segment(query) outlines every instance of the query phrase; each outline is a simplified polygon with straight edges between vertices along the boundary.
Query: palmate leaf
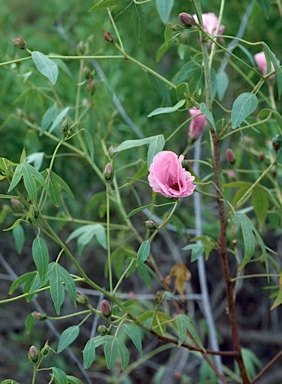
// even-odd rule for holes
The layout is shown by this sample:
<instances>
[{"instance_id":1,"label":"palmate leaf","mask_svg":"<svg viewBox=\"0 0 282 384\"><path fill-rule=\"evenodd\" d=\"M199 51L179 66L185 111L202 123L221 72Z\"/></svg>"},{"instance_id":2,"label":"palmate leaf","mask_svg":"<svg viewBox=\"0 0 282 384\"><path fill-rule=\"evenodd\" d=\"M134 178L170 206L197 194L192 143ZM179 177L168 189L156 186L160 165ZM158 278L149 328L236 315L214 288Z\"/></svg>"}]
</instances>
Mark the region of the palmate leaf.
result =
<instances>
[{"instance_id":1,"label":"palmate leaf","mask_svg":"<svg viewBox=\"0 0 282 384\"><path fill-rule=\"evenodd\" d=\"M110 369L115 365L118 358L119 357L121 361L121 369L124 370L127 366L129 362L129 354L128 350L124 344L117 338L113 336L109 336L109 337L108 341L104 344L104 352L108 369Z\"/></svg>"},{"instance_id":2,"label":"palmate leaf","mask_svg":"<svg viewBox=\"0 0 282 384\"><path fill-rule=\"evenodd\" d=\"M67 194L73 198L74 198L74 196L70 188L66 182L58 175L53 171L52 170L50 171L48 179L47 178L47 170L43 171L43 175L48 181L48 191L49 195L53 202L56 207L58 207L60 203L61 193L63 189Z\"/></svg>"},{"instance_id":3,"label":"palmate leaf","mask_svg":"<svg viewBox=\"0 0 282 384\"><path fill-rule=\"evenodd\" d=\"M140 327L133 325L126 324L122 327L125 332L130 338L140 354L141 356L143 352L142 349L142 330Z\"/></svg>"},{"instance_id":4,"label":"palmate leaf","mask_svg":"<svg viewBox=\"0 0 282 384\"><path fill-rule=\"evenodd\" d=\"M23 179L25 188L31 200L31 201L35 202L37 197L37 186L35 181L36 181L40 184L47 190L48 190L46 183L42 175L31 165L27 163L21 163L16 167L8 192L12 191L18 184L23 177Z\"/></svg>"},{"instance_id":5,"label":"palmate leaf","mask_svg":"<svg viewBox=\"0 0 282 384\"><path fill-rule=\"evenodd\" d=\"M88 340L83 350L83 359L84 367L87 369L91 366L95 358L96 350L97 347L105 343L109 340L111 340L112 336L108 335L104 335L106 336L97 336L92 339Z\"/></svg>"},{"instance_id":6,"label":"palmate leaf","mask_svg":"<svg viewBox=\"0 0 282 384\"><path fill-rule=\"evenodd\" d=\"M100 224L89 224L80 227L73 231L71 235L67 238L67 243L73 239L77 237L78 239L77 243L78 247L79 253L82 254L84 248L92 239L94 235L97 239L100 245L105 249L107 249L106 238L105 228Z\"/></svg>"}]
</instances>

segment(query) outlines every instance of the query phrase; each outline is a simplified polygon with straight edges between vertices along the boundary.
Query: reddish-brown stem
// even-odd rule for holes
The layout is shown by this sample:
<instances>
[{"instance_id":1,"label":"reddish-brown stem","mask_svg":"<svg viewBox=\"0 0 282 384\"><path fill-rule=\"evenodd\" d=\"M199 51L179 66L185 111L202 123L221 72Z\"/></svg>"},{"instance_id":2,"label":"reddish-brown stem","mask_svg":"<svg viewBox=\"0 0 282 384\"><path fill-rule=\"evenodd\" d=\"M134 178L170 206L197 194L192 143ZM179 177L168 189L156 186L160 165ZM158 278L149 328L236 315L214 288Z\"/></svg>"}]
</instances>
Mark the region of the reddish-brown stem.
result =
<instances>
[{"instance_id":1,"label":"reddish-brown stem","mask_svg":"<svg viewBox=\"0 0 282 384\"><path fill-rule=\"evenodd\" d=\"M257 374L251 382L251 384L253 384L257 382L264 374L278 359L282 357L282 351L280 351L264 368Z\"/></svg>"},{"instance_id":2,"label":"reddish-brown stem","mask_svg":"<svg viewBox=\"0 0 282 384\"><path fill-rule=\"evenodd\" d=\"M220 193L221 189L221 185L220 174L221 170L220 163L220 147L218 134L213 130L211 131L213 143L213 159L214 181L217 188L216 195L217 193L218 208L220 231L218 242L219 244L219 251L222 267L225 285L226 295L228 306L228 312L233 343L236 354L235 360L236 358L243 384L250 384L243 361L238 331L238 327L236 319L235 304L233 298L233 291L227 251L227 219L224 202Z\"/></svg>"}]
</instances>

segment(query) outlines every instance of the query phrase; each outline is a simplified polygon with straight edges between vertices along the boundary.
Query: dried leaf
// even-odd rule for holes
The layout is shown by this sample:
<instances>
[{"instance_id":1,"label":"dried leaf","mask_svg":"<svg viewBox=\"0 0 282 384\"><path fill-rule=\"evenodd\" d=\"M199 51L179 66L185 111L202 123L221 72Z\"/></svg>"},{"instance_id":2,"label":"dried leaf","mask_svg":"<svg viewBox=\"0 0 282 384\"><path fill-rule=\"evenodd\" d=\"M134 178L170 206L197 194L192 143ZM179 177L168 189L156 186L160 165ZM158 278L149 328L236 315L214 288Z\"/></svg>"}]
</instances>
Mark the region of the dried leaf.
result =
<instances>
[{"instance_id":1,"label":"dried leaf","mask_svg":"<svg viewBox=\"0 0 282 384\"><path fill-rule=\"evenodd\" d=\"M169 285L171 282L171 278L175 276L174 290L175 290L179 293L181 302L184 302L184 295L186 283L191 280L191 274L188 268L183 264L177 263L171 268L170 273L166 278L165 277L164 283Z\"/></svg>"}]
</instances>

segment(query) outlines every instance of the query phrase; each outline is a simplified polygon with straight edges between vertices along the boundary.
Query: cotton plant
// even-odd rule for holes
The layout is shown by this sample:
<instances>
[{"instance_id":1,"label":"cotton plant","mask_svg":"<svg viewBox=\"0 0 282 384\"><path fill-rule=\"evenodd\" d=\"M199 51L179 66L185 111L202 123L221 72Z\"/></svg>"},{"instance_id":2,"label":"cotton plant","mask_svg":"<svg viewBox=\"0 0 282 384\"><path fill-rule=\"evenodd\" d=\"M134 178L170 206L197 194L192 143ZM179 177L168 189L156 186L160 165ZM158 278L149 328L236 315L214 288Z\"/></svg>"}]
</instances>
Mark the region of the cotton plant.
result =
<instances>
[{"instance_id":1,"label":"cotton plant","mask_svg":"<svg viewBox=\"0 0 282 384\"><path fill-rule=\"evenodd\" d=\"M54 143L53 152L44 154L46 169L40 171L43 161L40 152L28 157L24 148L17 164L14 159L0 158L1 182L7 187L0 197L11 203L1 211L13 220L9 227L13 234L17 249L21 252L24 242L24 232L34 227L35 235L30 251L34 268L16 278L0 304L5 304L25 298L28 303L34 303L39 310L32 310L25 322L26 331L32 336L35 324L39 327L60 321L62 329L58 340L43 340L40 347L33 342L27 353L32 372L31 384L40 383L46 371L51 383L90 383L100 369L106 382L121 383L135 382L134 372L160 353L172 350L170 357L152 380L157 384L167 378L172 382L227 383L231 381L246 384L258 382L281 356L281 351L269 358L264 367L251 348L244 347L237 315L241 281L247 278L256 283L258 273L242 275L248 266L264 266L264 272L258 276L265 278L265 286L274 290L268 309L276 311L282 301L281 263L275 251L265 244L263 225L278 231L281 225L281 181L282 143L281 118L277 100L282 94L282 76L279 60L265 42L248 42L241 36L232 36L224 19L229 7L223 0L217 13L213 4L209 9L198 0L193 0L177 18L174 1L155 0L156 8L165 27L164 40L156 54L159 62L175 41L180 59L187 58L186 62L171 80L128 52L122 24L116 22L121 14L137 17L139 27L149 2L121 2L102 0L94 4L90 11L106 10L109 20L102 33L107 54L91 54L89 43L78 43L76 56L53 55L32 50L21 35L13 40L13 45L27 56L0 63L1 67L11 68L28 59L42 78L42 96L55 102L45 111L40 124L21 111L17 111L19 121L38 134L38 139L46 138ZM149 74L164 100L147 112L146 125L154 124L157 131L146 137L128 116L103 75L101 81L120 114L133 130L126 137L115 128L115 112L107 115L107 127L98 111L104 104L97 90L96 73L85 66L85 60L120 60L120 68L126 76L126 64L133 63L140 74ZM231 336L228 350L220 341L217 323L210 304L205 266L211 260L224 287L225 317ZM96 219L74 218L65 198L78 200L82 197L81 183L90 173L95 175L94 192L89 204ZM80 61L73 104L69 106L60 98L59 71L69 60ZM56 165L60 158L64 158L63 171L70 165L69 158L75 157L76 165L81 164L80 185L75 185L73 178L66 182ZM80 377L74 377L71 364L51 365L49 358L66 350L77 365ZM273 136L262 153L253 143L261 127L267 127ZM193 295L188 292L198 279L203 292L199 311L191 310ZM170 242L177 238L171 249L177 251L180 260L163 256L160 235ZM241 75L243 87L231 93L227 71ZM37 300L46 290L55 314L42 311ZM234 42L253 49L253 55L240 56L234 48ZM83 263L83 258L89 245L94 248L90 266ZM133 280L142 292L128 291L127 287ZM97 261L103 259L104 276L97 276L101 268ZM60 223L67 225L68 234L61 230ZM91 131L94 115L97 132ZM17 383L12 378L2 383ZM92 320L92 332L86 328ZM80 352L77 358L71 347ZM252 168L244 162L252 160ZM84 343L82 348L78 347L81 338ZM179 364L185 356L187 364ZM179 234L171 236L170 229ZM176 366L169 366L173 358ZM136 172L126 174L129 168ZM226 356L233 363L225 362ZM270 96L264 96L267 88Z\"/></svg>"}]
</instances>

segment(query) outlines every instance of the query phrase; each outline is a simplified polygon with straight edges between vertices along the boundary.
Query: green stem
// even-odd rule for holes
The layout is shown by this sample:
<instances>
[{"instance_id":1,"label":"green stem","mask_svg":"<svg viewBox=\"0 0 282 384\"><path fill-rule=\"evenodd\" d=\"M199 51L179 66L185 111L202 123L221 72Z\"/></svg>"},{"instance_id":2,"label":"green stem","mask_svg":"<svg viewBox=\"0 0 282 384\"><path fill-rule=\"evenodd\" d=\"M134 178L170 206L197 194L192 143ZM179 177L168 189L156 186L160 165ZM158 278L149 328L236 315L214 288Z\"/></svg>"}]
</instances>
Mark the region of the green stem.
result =
<instances>
[{"instance_id":1,"label":"green stem","mask_svg":"<svg viewBox=\"0 0 282 384\"><path fill-rule=\"evenodd\" d=\"M215 35L219 35L218 34L220 27L223 15L225 3L225 0L221 0L220 10L219 13L218 20L218 24L216 28ZM210 71L212 67L213 56L214 58L216 46L214 43L211 48L210 56L209 61L209 67Z\"/></svg>"},{"instance_id":2,"label":"green stem","mask_svg":"<svg viewBox=\"0 0 282 384\"><path fill-rule=\"evenodd\" d=\"M113 287L112 270L111 253L110 240L111 242L110 231L110 187L110 183L107 183L106 186L106 211L107 231L107 248L108 264L109 282L110 292L112 295L113 291Z\"/></svg>"}]
</instances>

